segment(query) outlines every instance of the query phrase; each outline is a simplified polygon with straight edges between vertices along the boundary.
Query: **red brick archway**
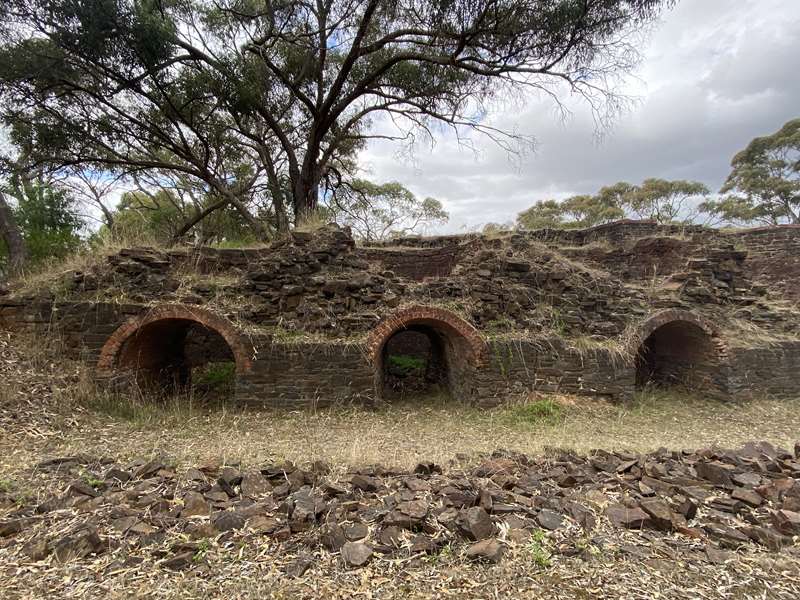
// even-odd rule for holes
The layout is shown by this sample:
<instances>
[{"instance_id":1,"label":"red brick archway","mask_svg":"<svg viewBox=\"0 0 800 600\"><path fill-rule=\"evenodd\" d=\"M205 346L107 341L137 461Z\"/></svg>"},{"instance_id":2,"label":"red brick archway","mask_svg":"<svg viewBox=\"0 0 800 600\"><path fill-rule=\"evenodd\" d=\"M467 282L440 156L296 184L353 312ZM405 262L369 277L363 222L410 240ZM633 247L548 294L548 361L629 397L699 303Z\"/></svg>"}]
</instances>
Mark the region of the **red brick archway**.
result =
<instances>
[{"instance_id":1,"label":"red brick archway","mask_svg":"<svg viewBox=\"0 0 800 600\"><path fill-rule=\"evenodd\" d=\"M405 328L415 325L426 325L439 330L453 339L460 341L470 363L476 366L482 365L486 358L487 352L486 345L479 333L473 326L452 312L441 308L422 306L413 306L395 312L381 320L368 336L366 347L369 359L373 365L379 363L381 350L386 342L392 335Z\"/></svg>"},{"instance_id":2,"label":"red brick archway","mask_svg":"<svg viewBox=\"0 0 800 600\"><path fill-rule=\"evenodd\" d=\"M232 323L226 319L207 310L185 305L171 304L153 307L142 315L133 318L122 325L111 335L102 348L97 365L98 374L102 376L112 374L119 366L119 357L126 343L144 328L162 323L181 321L199 324L220 335L228 345L235 361L237 374L242 374L250 371L252 364L247 344Z\"/></svg>"},{"instance_id":3,"label":"red brick archway","mask_svg":"<svg viewBox=\"0 0 800 600\"><path fill-rule=\"evenodd\" d=\"M720 336L717 327L709 320L688 311L677 309L667 309L652 315L638 327L632 343L635 360L637 386L655 384L663 386L678 383L689 390L716 393L725 391L727 387L727 373L726 368L727 348Z\"/></svg>"},{"instance_id":4,"label":"red brick archway","mask_svg":"<svg viewBox=\"0 0 800 600\"><path fill-rule=\"evenodd\" d=\"M474 376L476 369L485 363L487 354L486 346L477 329L450 311L436 307L414 306L396 312L384 318L369 335L366 344L368 357L374 368L376 398L396 397L397 389L393 384L391 348L397 349L398 340L412 334L428 337L430 353L428 357L425 379L427 380L433 366L437 373L435 386L442 384L451 398L469 402L474 392ZM418 393L411 392L411 396L420 397ZM401 398L406 394L401 391Z\"/></svg>"}]
</instances>

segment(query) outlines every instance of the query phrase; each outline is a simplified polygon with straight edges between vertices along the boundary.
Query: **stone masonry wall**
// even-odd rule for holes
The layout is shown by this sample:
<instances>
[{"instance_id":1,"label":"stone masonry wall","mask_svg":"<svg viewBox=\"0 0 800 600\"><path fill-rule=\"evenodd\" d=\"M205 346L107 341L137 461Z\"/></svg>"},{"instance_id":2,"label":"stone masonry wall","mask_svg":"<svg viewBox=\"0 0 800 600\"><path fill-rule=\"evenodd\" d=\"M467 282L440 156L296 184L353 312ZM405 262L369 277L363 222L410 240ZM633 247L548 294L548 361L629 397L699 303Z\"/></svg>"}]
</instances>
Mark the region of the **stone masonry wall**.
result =
<instances>
[{"instance_id":1,"label":"stone masonry wall","mask_svg":"<svg viewBox=\"0 0 800 600\"><path fill-rule=\"evenodd\" d=\"M5 300L0 303L0 328L40 335L46 335L57 332L68 356L75 359L83 359L95 364L99 358L101 349L117 328L130 318L141 313L144 308L140 305L125 305L81 302L77 303L24 303Z\"/></svg>"},{"instance_id":2,"label":"stone masonry wall","mask_svg":"<svg viewBox=\"0 0 800 600\"><path fill-rule=\"evenodd\" d=\"M798 398L800 393L800 343L794 340L757 347L734 347L729 350L729 367L728 390L732 398L751 399L765 396Z\"/></svg>"},{"instance_id":3,"label":"stone masonry wall","mask_svg":"<svg viewBox=\"0 0 800 600\"><path fill-rule=\"evenodd\" d=\"M388 320L415 310L417 322L446 331L448 377L454 397L486 405L538 391L570 393L625 399L635 391L636 370L632 360L619 357L620 341L656 311L675 308L713 321L723 330L733 318L746 321L778 339L792 339L800 329L800 316L789 304L800 297L800 227L786 227L733 232L625 221L585 230L522 232L487 239L477 235L401 240L358 249L345 229L325 228L316 235L297 232L269 248L239 250L183 249L164 251L140 248L121 251L96 268L62 274L57 284L60 300L53 294L0 296L0 328L41 332L59 331L68 354L111 369L106 343L146 315L192 321L194 311L207 315L196 322L222 334L237 362L237 397L244 402L292 405L373 400L379 397L375 343ZM717 362L689 355L713 388L736 398L761 393L796 397L800 383L800 341L741 343ZM196 277L190 286L182 278L187 271ZM591 351L572 349L577 339ZM124 302L98 300L105 293ZM214 356L227 356L217 347ZM649 285L654 271L659 279Z\"/></svg>"},{"instance_id":4,"label":"stone masonry wall","mask_svg":"<svg viewBox=\"0 0 800 600\"><path fill-rule=\"evenodd\" d=\"M729 235L747 253L746 268L750 277L754 280L766 285L772 291L788 299L800 300L800 242L800 225L788 225L778 227L762 228L738 232Z\"/></svg>"},{"instance_id":5,"label":"stone masonry wall","mask_svg":"<svg viewBox=\"0 0 800 600\"><path fill-rule=\"evenodd\" d=\"M617 400L624 400L633 396L635 385L635 370L632 364L604 349L598 349L582 352L569 348L561 338L534 340L497 340L489 343L490 362L485 369L477 373L476 395L483 404L489 405L501 402L510 397L526 398L532 392L572 394L602 397Z\"/></svg>"},{"instance_id":6,"label":"stone masonry wall","mask_svg":"<svg viewBox=\"0 0 800 600\"><path fill-rule=\"evenodd\" d=\"M323 343L272 343L267 340L257 340L256 344L258 355L250 372L238 378L236 389L237 401L255 405L265 405L301 408L312 406L319 407L351 402L370 403L375 399L374 375L364 353L358 346Z\"/></svg>"},{"instance_id":7,"label":"stone masonry wall","mask_svg":"<svg viewBox=\"0 0 800 600\"><path fill-rule=\"evenodd\" d=\"M379 264L383 269L405 278L416 281L421 281L430 278L446 277L450 275L461 257L463 249L460 245L451 245L438 248L417 248L408 250L374 249L366 248L358 250L358 255L369 262Z\"/></svg>"},{"instance_id":8,"label":"stone masonry wall","mask_svg":"<svg viewBox=\"0 0 800 600\"><path fill-rule=\"evenodd\" d=\"M457 385L454 391L460 400L470 400L488 406L516 397L524 397L531 392L576 394L621 399L631 398L635 388L635 367L612 352L602 349L579 352L569 348L563 339L542 340L495 340L488 342L487 360L477 368L464 361L451 364L451 375ZM276 342L265 338L249 338L255 359L249 372L239 375L237 385L237 400L248 403L290 406L323 405L346 401L372 401L377 397L375 367L369 360L365 349L357 344ZM142 310L142 307L85 304L58 305L51 313L51 306L5 306L0 309L0 328L44 332L58 330L66 342L65 349L73 357L95 363L105 342L117 327ZM730 349L726 362L726 386L733 398L740 398L765 394L782 397L795 397L800 386L800 342L784 342L763 347Z\"/></svg>"}]
</instances>

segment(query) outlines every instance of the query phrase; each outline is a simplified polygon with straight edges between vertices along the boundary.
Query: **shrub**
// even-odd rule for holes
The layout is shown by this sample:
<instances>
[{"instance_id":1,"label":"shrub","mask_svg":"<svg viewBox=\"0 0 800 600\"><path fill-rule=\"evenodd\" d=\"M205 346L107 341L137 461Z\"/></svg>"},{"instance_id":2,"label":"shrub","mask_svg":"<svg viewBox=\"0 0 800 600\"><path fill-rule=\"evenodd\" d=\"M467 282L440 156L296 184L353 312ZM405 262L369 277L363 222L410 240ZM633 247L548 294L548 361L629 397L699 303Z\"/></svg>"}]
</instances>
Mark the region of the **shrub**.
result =
<instances>
[{"instance_id":1,"label":"shrub","mask_svg":"<svg viewBox=\"0 0 800 600\"><path fill-rule=\"evenodd\" d=\"M236 366L234 362L218 362L214 363L209 363L196 371L193 375L193 385L209 389L216 389L232 387L235 381L235 372Z\"/></svg>"},{"instance_id":2,"label":"shrub","mask_svg":"<svg viewBox=\"0 0 800 600\"><path fill-rule=\"evenodd\" d=\"M409 374L415 371L420 371L424 369L426 365L425 359L418 357L407 355L390 355L388 358L390 368L394 371L398 371L405 375Z\"/></svg>"}]
</instances>

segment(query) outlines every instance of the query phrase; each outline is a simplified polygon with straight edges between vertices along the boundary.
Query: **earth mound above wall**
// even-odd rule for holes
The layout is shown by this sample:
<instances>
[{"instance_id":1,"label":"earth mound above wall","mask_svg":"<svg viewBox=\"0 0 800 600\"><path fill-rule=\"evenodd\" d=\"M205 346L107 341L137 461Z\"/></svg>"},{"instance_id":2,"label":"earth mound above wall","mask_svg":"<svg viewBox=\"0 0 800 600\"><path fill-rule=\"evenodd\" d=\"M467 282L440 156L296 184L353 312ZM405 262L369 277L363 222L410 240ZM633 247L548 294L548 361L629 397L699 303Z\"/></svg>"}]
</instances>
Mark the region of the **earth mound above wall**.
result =
<instances>
[{"instance_id":1,"label":"earth mound above wall","mask_svg":"<svg viewBox=\"0 0 800 600\"><path fill-rule=\"evenodd\" d=\"M348 398L383 398L388 343L401 330L411 330L428 340L430 360L438 366L424 376L457 397L491 402L536 391L562 391L627 398L641 381L680 379L715 395L730 396L766 389L782 395L791 390L800 322L793 300L798 284L779 281L779 268L793 265L789 249L797 247L799 228L727 233L700 227L659 226L653 223L625 221L587 230L514 231L490 236L471 235L400 239L367 247L357 245L347 230L328 225L312 233L298 231L265 247L241 249L191 248L129 248L39 281L37 286L18 286L0 300L0 322L5 328L41 330L56 327L66 338L69 351L100 363L104 373L127 365L146 365L149 370L167 369L183 382L200 357L235 356L238 397L252 401L269 394L289 402L306 402L329 389L325 403ZM187 349L187 336L213 341L218 347ZM395 323L374 349L371 342L387 323ZM641 337L649 322L668 328ZM171 345L155 352L158 337ZM765 255L778 266L767 269ZM659 322L666 313L675 324Z\"/></svg>"}]
</instances>

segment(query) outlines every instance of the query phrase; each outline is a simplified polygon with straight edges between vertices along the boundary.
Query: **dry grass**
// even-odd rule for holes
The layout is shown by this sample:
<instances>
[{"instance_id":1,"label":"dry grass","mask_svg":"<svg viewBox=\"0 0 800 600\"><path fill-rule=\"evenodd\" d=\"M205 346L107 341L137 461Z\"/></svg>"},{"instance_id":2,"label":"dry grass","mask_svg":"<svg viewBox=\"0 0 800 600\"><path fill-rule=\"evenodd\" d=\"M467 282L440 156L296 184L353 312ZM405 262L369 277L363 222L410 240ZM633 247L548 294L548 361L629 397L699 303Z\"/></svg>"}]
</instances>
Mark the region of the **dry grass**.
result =
<instances>
[{"instance_id":1,"label":"dry grass","mask_svg":"<svg viewBox=\"0 0 800 600\"><path fill-rule=\"evenodd\" d=\"M610 240L602 238L600 239L594 240L583 245L575 246L559 246L559 251L564 252L575 253L576 255L593 253L610 252L618 248Z\"/></svg>"},{"instance_id":2,"label":"dry grass","mask_svg":"<svg viewBox=\"0 0 800 600\"><path fill-rule=\"evenodd\" d=\"M562 397L553 399L561 408L554 417L535 419L515 406L484 410L451 403L407 403L379 408L341 407L315 410L206 408L186 403L136 405L120 399L92 405L96 408L79 414L79 421L63 419L64 430L57 428L37 440L14 434L4 436L0 448L4 458L2 471L35 461L37 457L86 453L131 458L165 452L179 464L190 465L216 456L233 463L253 464L286 459L301 463L319 459L340 467L376 463L407 468L424 459L446 464L457 454L475 455L501 448L537 455L554 447L586 452L595 448L647 451L663 446L670 448L696 447L712 444L731 447L748 440L763 439L790 447L800 430L800 401L767 400L734 404L668 394L647 394L627 407L593 399Z\"/></svg>"},{"instance_id":3,"label":"dry grass","mask_svg":"<svg viewBox=\"0 0 800 600\"><path fill-rule=\"evenodd\" d=\"M301 220L296 224L295 229L296 231L308 233L312 233L324 228L332 223L331 218L322 211L316 210L302 215Z\"/></svg>"},{"instance_id":4,"label":"dry grass","mask_svg":"<svg viewBox=\"0 0 800 600\"><path fill-rule=\"evenodd\" d=\"M125 248L144 246L152 248L164 248L163 244L150 234L143 231L129 229L124 231L96 237L90 247L84 246L74 253L67 256L49 260L29 269L13 282L13 288L17 291L25 293L33 293L48 290L52 292L57 292L62 279L66 275L76 271L84 272L105 263L108 257Z\"/></svg>"},{"instance_id":5,"label":"dry grass","mask_svg":"<svg viewBox=\"0 0 800 600\"><path fill-rule=\"evenodd\" d=\"M27 505L49 497L63 485L33 466L44 458L81 453L124 460L165 453L181 468L221 457L224 462L251 465L286 459L302 464L318 458L330 462L340 474L345 466L375 463L406 468L421 460L432 460L447 467L456 454L463 453L467 461L499 447L531 454L546 453L556 446L585 452L594 448L642 450L666 447L734 446L746 440L763 439L789 447L800 430L800 401L761 400L749 403L727 404L675 394L646 394L626 406L590 399L565 397L531 398L531 402L487 410L434 400L385 406L372 410L357 406L304 410L204 407L180 398L163 404L98 393L79 365L58 359L43 343L34 355L0 334L0 415L4 432L0 440L0 489L13 492ZM183 533L170 532L162 546L115 546L94 559L61 563L25 559L14 540L0 545L0 574L3 598L79 597L84 598L571 598L618 597L643 598L796 598L800 590L800 568L792 547L784 554L770 554L755 546L732 553L724 565L708 562L702 542L676 536L656 545L650 532L612 530L606 523L580 541L590 552L581 559L558 552L567 533L534 536L526 543L503 538L507 551L500 565L474 564L463 557L464 548L447 546L435 554L376 558L366 569L345 570L339 556L310 545L280 542L257 534L224 535L204 541L196 568L177 573L158 567L161 549L187 541ZM80 512L56 511L23 536L27 538L84 522L92 516ZM311 557L314 564L304 576L293 580L284 571L298 556Z\"/></svg>"},{"instance_id":6,"label":"dry grass","mask_svg":"<svg viewBox=\"0 0 800 600\"><path fill-rule=\"evenodd\" d=\"M741 318L729 318L725 321L726 337L731 346L746 348L761 348L779 345L785 342L799 341L796 332L790 333L772 330L768 330L751 321Z\"/></svg>"}]
</instances>

